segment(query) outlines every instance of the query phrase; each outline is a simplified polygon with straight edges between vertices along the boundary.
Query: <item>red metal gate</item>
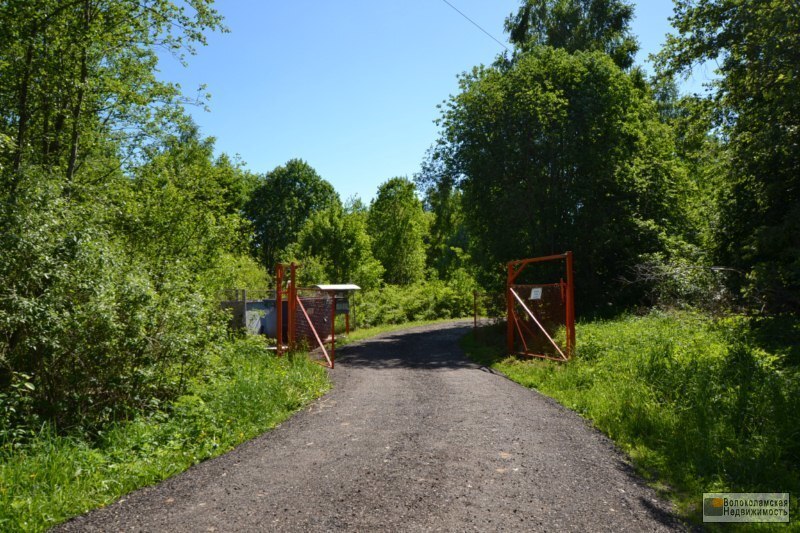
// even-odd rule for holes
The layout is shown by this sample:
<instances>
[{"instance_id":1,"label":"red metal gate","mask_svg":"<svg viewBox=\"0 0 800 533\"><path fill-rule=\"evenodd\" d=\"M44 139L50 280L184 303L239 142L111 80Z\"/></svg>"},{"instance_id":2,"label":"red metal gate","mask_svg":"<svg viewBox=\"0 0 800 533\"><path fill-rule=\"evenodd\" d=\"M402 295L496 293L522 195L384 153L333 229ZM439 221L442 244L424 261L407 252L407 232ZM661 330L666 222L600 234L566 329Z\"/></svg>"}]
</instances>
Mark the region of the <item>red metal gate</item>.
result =
<instances>
[{"instance_id":1,"label":"red metal gate","mask_svg":"<svg viewBox=\"0 0 800 533\"><path fill-rule=\"evenodd\" d=\"M572 252L567 252L563 254L532 258L509 262L506 292L507 320L507 349L509 353L562 361L567 361L573 356L575 347L573 262ZM564 276L558 281L546 283L522 284L516 283L523 271L531 265L559 261L564 261Z\"/></svg>"},{"instance_id":2,"label":"red metal gate","mask_svg":"<svg viewBox=\"0 0 800 533\"><path fill-rule=\"evenodd\" d=\"M279 356L287 348L291 350L297 348L299 343L305 342L311 347L318 347L325 361L325 365L334 369L335 359L335 328L336 296L316 289L298 288L296 282L296 272L299 265L292 263L288 265L276 264L277 347ZM289 267L289 279L285 291L283 285L285 274L285 267ZM286 329L287 343L284 346L283 321L287 321ZM282 301L285 296L287 300L286 313L284 317ZM326 342L330 343L329 349L325 346Z\"/></svg>"}]
</instances>

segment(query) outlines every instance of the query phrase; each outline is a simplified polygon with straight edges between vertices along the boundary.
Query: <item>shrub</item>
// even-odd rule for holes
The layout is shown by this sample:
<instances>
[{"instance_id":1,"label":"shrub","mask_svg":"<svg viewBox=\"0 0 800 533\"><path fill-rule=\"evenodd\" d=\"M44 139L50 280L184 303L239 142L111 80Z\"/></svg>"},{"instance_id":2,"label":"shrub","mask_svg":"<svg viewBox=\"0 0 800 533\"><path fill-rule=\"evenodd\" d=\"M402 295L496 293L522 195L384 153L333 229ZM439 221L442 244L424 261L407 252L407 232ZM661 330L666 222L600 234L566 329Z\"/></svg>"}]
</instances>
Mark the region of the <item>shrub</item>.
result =
<instances>
[{"instance_id":1,"label":"shrub","mask_svg":"<svg viewBox=\"0 0 800 533\"><path fill-rule=\"evenodd\" d=\"M450 281L443 281L434 277L430 280L405 286L387 285L378 290L365 291L357 296L356 310L358 327L369 327L384 324L399 324L411 321L469 317L473 311L473 291L478 287L473 279L463 271L455 272Z\"/></svg>"},{"instance_id":2,"label":"shrub","mask_svg":"<svg viewBox=\"0 0 800 533\"><path fill-rule=\"evenodd\" d=\"M72 186L68 193L55 176L30 172L21 178L14 195L0 203L0 393L6 397L5 405L12 405L10 396L24 391L13 388L17 376L26 375L34 388L25 396L31 411L53 422L61 431L76 427L93 433L110 421L129 418L156 400L168 400L184 392L186 385L225 336L224 319L205 288L209 285L198 266L223 249L228 222L210 216L208 223L220 225L216 232L204 231L202 236L184 236L185 247L177 247L174 253L153 254L129 241L119 220L108 220L117 202L131 204L129 185L122 181L111 191ZM163 198L149 197L148 218L156 225L152 213ZM216 233L213 242L202 241L209 233Z\"/></svg>"},{"instance_id":3,"label":"shrub","mask_svg":"<svg viewBox=\"0 0 800 533\"><path fill-rule=\"evenodd\" d=\"M172 402L158 403L146 414L139 414L130 421L109 423L91 443L79 437L58 435L48 423L32 435L24 446L0 448L0 531L42 531L70 517L113 502L120 496L139 487L155 483L206 459L223 453L285 420L293 411L323 393L329 386L325 370L305 356L277 358L269 352L263 339L249 337L224 344L187 388L186 393ZM5 405L0 396L0 410Z\"/></svg>"}]
</instances>

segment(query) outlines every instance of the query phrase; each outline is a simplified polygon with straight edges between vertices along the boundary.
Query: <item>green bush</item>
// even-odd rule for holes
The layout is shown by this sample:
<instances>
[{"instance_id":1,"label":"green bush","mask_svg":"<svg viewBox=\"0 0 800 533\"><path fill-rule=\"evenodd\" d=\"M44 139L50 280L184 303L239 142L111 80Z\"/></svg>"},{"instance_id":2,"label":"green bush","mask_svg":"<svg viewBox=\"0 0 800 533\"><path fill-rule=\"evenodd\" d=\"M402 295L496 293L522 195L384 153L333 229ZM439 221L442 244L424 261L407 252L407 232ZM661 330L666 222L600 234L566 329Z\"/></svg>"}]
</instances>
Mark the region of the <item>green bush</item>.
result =
<instances>
[{"instance_id":1,"label":"green bush","mask_svg":"<svg viewBox=\"0 0 800 533\"><path fill-rule=\"evenodd\" d=\"M477 286L473 279L463 271L457 271L449 281L443 281L433 277L427 281L404 286L394 285L387 285L377 290L365 291L356 297L356 316L358 327L370 327L386 324L398 324L415 321L466 317L472 315L474 302L473 293Z\"/></svg>"},{"instance_id":2,"label":"green bush","mask_svg":"<svg viewBox=\"0 0 800 533\"><path fill-rule=\"evenodd\" d=\"M140 414L130 421L113 423L100 431L92 443L80 436L61 436L48 424L23 446L0 448L0 531L42 531L70 517L110 503L131 490L160 481L206 459L223 453L285 420L292 412L323 393L329 385L324 369L304 356L277 358L269 352L262 339L250 337L225 344L209 361L202 373L190 383L185 394L173 402L159 404L147 414Z\"/></svg>"},{"instance_id":3,"label":"green bush","mask_svg":"<svg viewBox=\"0 0 800 533\"><path fill-rule=\"evenodd\" d=\"M716 314L728 313L734 304L734 297L727 287L729 274L736 273L725 269L715 268L705 262L699 253L692 254L678 246L674 246L678 251L671 256L660 253L646 254L641 257L641 261L631 269L631 284L637 285L645 291L650 304L663 308L686 309L697 309ZM683 248L691 248L686 244Z\"/></svg>"},{"instance_id":4,"label":"green bush","mask_svg":"<svg viewBox=\"0 0 800 533\"><path fill-rule=\"evenodd\" d=\"M8 384L4 389L0 389L0 449L12 446L17 446L28 437L34 434L35 428L38 421L32 405L33 401L32 394L36 388L30 380L30 376L20 372L12 372L7 376Z\"/></svg>"},{"instance_id":5,"label":"green bush","mask_svg":"<svg viewBox=\"0 0 800 533\"><path fill-rule=\"evenodd\" d=\"M16 419L42 417L63 431L79 428L90 433L98 431L110 421L130 418L156 401L175 399L225 337L225 320L212 293L214 269L221 254L235 248L238 238L235 217L212 213L216 200L205 201L193 188L202 186L195 180L176 180L169 186L144 187L123 178L102 187L71 185L68 189L57 175L29 171L19 177L14 193L0 197L0 370L0 392L6 399L3 403L11 406L15 376L25 374L34 387Z\"/></svg>"}]
</instances>

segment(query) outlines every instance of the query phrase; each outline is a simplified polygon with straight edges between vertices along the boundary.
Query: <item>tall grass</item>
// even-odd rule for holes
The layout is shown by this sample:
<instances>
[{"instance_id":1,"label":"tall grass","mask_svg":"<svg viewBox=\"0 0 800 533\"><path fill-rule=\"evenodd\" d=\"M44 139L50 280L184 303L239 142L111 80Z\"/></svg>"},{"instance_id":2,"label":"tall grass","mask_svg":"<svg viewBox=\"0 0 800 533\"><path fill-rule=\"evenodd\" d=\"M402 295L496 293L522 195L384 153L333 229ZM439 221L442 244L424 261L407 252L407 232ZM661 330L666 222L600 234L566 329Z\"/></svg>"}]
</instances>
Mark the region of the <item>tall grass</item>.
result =
<instances>
[{"instance_id":1,"label":"tall grass","mask_svg":"<svg viewBox=\"0 0 800 533\"><path fill-rule=\"evenodd\" d=\"M33 440L22 446L7 446L0 450L0 531L40 531L90 509L108 504L131 490L160 481L203 460L220 454L276 425L306 403L322 394L329 386L325 371L302 355L279 359L270 354L260 338L248 338L233 342L211 362L204 376L192 385L190 393L159 410L153 415L114 425L99 435L96 442L88 442L82 438L57 436L46 425Z\"/></svg>"},{"instance_id":2,"label":"tall grass","mask_svg":"<svg viewBox=\"0 0 800 533\"><path fill-rule=\"evenodd\" d=\"M653 313L647 316L579 324L576 359L565 364L502 357L502 335L488 336L489 342L477 343L470 334L462 342L469 355L524 385L536 389L585 416L629 453L646 476L661 482L677 502L682 513L697 521L702 492L727 491L752 492L795 492L800 490L800 376L797 353L800 337L800 321L789 319L758 320L738 318L714 321L697 313Z\"/></svg>"}]
</instances>

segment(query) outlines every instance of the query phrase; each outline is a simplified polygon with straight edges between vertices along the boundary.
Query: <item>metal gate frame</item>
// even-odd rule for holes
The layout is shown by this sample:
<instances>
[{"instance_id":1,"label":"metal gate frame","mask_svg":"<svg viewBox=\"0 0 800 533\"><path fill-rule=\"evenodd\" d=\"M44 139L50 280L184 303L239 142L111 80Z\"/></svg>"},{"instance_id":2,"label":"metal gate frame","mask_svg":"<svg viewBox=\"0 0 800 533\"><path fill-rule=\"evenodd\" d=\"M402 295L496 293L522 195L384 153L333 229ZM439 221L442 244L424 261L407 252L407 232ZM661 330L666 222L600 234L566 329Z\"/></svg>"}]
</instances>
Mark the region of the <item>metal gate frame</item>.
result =
<instances>
[{"instance_id":1,"label":"metal gate frame","mask_svg":"<svg viewBox=\"0 0 800 533\"><path fill-rule=\"evenodd\" d=\"M561 254L511 261L507 265L506 303L507 309L507 353L517 353L521 355L566 362L573 357L575 349L575 323L574 300L573 259L572 251ZM565 308L566 350L562 350L546 330L538 318L524 302L515 289L515 281L526 267L532 264L551 261L564 261L566 282L559 283L554 285L565 284ZM519 303L528 315L555 348L560 356L555 356L533 352L528 349L523 328L527 333L533 334L518 316L515 307L515 302ZM517 335L522 342L524 350L520 352L515 350ZM539 286L548 286L554 284L542 284Z\"/></svg>"},{"instance_id":2,"label":"metal gate frame","mask_svg":"<svg viewBox=\"0 0 800 533\"><path fill-rule=\"evenodd\" d=\"M330 337L330 352L326 349L324 340L316 329L298 294L298 287L296 281L296 271L301 266L293 262L287 265L279 263L276 266L276 295L277 327L277 352L280 357L286 349L292 350L297 347L297 322L296 311L300 310L313 334L314 339L324 355L327 367L333 369L335 364L335 324L336 298L335 294L331 294L331 301L330 320L331 326ZM284 346L283 331L283 299L284 293L283 284L287 266L289 270L288 286L285 292L287 299L287 328L288 344Z\"/></svg>"}]
</instances>

